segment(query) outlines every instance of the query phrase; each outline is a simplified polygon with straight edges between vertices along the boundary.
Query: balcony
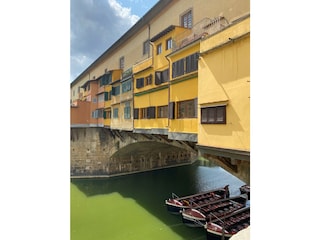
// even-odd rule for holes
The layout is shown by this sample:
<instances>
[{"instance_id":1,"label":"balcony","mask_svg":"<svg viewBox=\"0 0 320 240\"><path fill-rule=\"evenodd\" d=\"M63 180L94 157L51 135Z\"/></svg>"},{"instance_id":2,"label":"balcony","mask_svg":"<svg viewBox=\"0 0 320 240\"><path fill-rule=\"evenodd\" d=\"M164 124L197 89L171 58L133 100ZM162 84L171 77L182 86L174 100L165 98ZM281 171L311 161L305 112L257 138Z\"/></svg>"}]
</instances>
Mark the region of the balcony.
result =
<instances>
[{"instance_id":1,"label":"balcony","mask_svg":"<svg viewBox=\"0 0 320 240\"><path fill-rule=\"evenodd\" d=\"M145 59L133 65L133 73L137 73L142 71L152 66L152 57Z\"/></svg>"},{"instance_id":2,"label":"balcony","mask_svg":"<svg viewBox=\"0 0 320 240\"><path fill-rule=\"evenodd\" d=\"M220 16L213 19L207 18L202 19L201 21L194 25L191 29L187 29L175 37L173 39L173 51L180 49L197 40L213 34L221 30L230 24L228 22L223 16Z\"/></svg>"}]
</instances>

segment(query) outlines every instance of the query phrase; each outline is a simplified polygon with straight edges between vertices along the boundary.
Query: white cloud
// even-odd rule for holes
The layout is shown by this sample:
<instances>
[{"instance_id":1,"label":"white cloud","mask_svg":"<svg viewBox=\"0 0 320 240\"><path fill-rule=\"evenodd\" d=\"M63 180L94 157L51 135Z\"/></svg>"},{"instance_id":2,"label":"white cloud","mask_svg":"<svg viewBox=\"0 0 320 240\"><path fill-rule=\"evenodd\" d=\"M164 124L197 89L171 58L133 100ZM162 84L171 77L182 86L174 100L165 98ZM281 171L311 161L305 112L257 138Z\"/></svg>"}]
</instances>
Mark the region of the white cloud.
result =
<instances>
[{"instance_id":1,"label":"white cloud","mask_svg":"<svg viewBox=\"0 0 320 240\"><path fill-rule=\"evenodd\" d=\"M70 11L71 15L70 30L70 45L71 43L70 52L70 77L72 81L79 75L96 59L116 41L133 25L138 21L139 17L131 13L131 8L123 7L118 1L114 0L71 0Z\"/></svg>"},{"instance_id":2,"label":"white cloud","mask_svg":"<svg viewBox=\"0 0 320 240\"><path fill-rule=\"evenodd\" d=\"M131 8L123 7L122 7L120 3L115 0L108 0L109 4L115 11L116 16L118 16L124 19L125 19L129 20L132 25L136 23L138 21L139 17L137 15L131 14Z\"/></svg>"}]
</instances>

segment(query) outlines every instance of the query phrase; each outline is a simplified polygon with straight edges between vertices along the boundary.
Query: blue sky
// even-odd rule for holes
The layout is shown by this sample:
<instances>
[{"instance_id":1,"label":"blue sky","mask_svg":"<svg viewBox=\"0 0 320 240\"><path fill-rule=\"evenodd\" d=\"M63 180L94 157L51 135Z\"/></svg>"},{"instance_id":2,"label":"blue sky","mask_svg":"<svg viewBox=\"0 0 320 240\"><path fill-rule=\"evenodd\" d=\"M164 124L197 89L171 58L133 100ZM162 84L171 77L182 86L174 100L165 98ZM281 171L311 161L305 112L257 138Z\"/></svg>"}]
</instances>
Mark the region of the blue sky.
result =
<instances>
[{"instance_id":1,"label":"blue sky","mask_svg":"<svg viewBox=\"0 0 320 240\"><path fill-rule=\"evenodd\" d=\"M116 41L156 4L159 0L71 0L70 5L70 83L80 74L106 50Z\"/></svg>"}]
</instances>

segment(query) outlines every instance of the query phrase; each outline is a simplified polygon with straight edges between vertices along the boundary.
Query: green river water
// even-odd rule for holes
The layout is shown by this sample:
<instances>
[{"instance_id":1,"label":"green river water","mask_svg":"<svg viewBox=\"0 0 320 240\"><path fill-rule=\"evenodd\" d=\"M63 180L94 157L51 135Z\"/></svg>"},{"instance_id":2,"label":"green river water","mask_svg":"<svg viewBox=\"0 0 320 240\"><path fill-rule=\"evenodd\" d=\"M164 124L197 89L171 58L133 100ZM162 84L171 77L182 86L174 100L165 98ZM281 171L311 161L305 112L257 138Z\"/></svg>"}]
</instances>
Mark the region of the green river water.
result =
<instances>
[{"instance_id":1,"label":"green river water","mask_svg":"<svg viewBox=\"0 0 320 240\"><path fill-rule=\"evenodd\" d=\"M173 215L168 213L164 202L167 198L171 197L171 193L181 196L208 190L229 184L230 194L235 195L239 194L239 187L245 183L217 166L210 166L208 162L198 161L196 164L153 171L118 177L99 179L71 179L71 221L70 228L71 240L143 240L147 239L154 240L206 240L205 230L201 228L192 228L188 227L183 224L179 215Z\"/></svg>"}]
</instances>

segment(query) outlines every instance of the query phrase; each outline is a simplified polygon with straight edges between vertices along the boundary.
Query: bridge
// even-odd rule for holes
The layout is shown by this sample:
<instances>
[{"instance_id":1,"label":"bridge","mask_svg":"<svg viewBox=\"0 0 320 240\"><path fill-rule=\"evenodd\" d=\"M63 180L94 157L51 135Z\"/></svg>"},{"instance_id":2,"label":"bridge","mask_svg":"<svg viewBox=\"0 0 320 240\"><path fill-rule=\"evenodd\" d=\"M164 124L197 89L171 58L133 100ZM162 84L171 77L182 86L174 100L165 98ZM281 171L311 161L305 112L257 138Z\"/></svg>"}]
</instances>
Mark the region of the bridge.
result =
<instances>
[{"instance_id":1,"label":"bridge","mask_svg":"<svg viewBox=\"0 0 320 240\"><path fill-rule=\"evenodd\" d=\"M207 150L203 149L199 150L195 142L181 141L168 139L167 135L135 133L128 131L115 130L104 128L71 128L70 138L71 137L71 178L96 177L108 177L159 169L169 167L190 164L197 160L200 156L214 162L247 183L250 183L250 158L244 154L240 154L236 152L229 152L212 149Z\"/></svg>"}]
</instances>

